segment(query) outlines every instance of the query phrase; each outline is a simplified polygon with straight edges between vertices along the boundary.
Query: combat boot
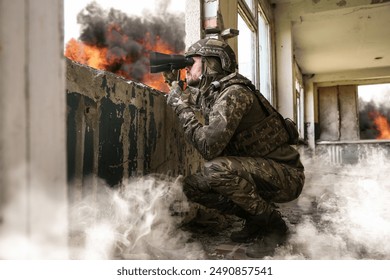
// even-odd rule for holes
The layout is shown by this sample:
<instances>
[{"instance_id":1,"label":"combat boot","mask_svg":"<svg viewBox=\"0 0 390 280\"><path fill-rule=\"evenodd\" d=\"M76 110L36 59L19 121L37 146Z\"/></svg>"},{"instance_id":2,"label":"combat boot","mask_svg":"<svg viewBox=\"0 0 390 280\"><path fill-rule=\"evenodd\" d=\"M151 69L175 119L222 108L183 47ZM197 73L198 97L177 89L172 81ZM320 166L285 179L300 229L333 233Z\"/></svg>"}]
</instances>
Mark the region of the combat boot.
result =
<instances>
[{"instance_id":1,"label":"combat boot","mask_svg":"<svg viewBox=\"0 0 390 280\"><path fill-rule=\"evenodd\" d=\"M276 233L280 235L283 235L287 233L288 229L287 225L286 224L282 217L280 212L276 210L273 210L270 215L267 228L267 233Z\"/></svg>"},{"instance_id":2,"label":"combat boot","mask_svg":"<svg viewBox=\"0 0 390 280\"><path fill-rule=\"evenodd\" d=\"M247 256L253 258L263 258L267 256L272 256L275 252L276 248L282 245L287 241L288 237L288 228L286 224L278 211L273 211L270 216L269 224L266 230L263 235L259 237L253 245L247 248L246 253Z\"/></svg>"},{"instance_id":3,"label":"combat boot","mask_svg":"<svg viewBox=\"0 0 390 280\"><path fill-rule=\"evenodd\" d=\"M252 241L258 237L259 236L263 235L266 227L268 218L266 215L262 214L263 215L251 216L247 216L245 219L245 224L241 231L232 232L230 239L235 242L242 243L247 243Z\"/></svg>"},{"instance_id":4,"label":"combat boot","mask_svg":"<svg viewBox=\"0 0 390 280\"><path fill-rule=\"evenodd\" d=\"M286 243L288 237L287 233L282 235L277 233L269 233L265 235L256 240L254 244L246 249L246 255L251 258L258 258L256 259L267 257L267 256L272 257L275 253L276 249Z\"/></svg>"},{"instance_id":5,"label":"combat boot","mask_svg":"<svg viewBox=\"0 0 390 280\"><path fill-rule=\"evenodd\" d=\"M283 235L287 232L288 228L286 224L282 218L280 213L276 210L272 210L270 214L266 213L254 216L247 216L246 221L244 227L241 231L233 232L230 237L232 241L240 243L247 243L251 242L260 237L262 237L272 232L279 233L277 234Z\"/></svg>"}]
</instances>

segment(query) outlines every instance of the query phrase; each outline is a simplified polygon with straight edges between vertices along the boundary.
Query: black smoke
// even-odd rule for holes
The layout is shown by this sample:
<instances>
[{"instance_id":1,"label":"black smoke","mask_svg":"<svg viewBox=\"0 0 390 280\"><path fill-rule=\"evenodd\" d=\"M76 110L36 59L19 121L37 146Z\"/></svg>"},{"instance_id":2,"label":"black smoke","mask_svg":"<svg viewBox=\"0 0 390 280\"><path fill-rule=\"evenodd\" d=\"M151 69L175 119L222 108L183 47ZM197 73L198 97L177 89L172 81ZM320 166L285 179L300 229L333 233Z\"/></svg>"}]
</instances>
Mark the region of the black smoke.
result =
<instances>
[{"instance_id":1,"label":"black smoke","mask_svg":"<svg viewBox=\"0 0 390 280\"><path fill-rule=\"evenodd\" d=\"M387 104L382 104L378 105L376 102L372 101L366 102L359 98L359 119L360 139L376 139L379 135L378 129L375 124L374 120L375 116L380 115L385 116L389 122L390 118L390 109Z\"/></svg>"},{"instance_id":2,"label":"black smoke","mask_svg":"<svg viewBox=\"0 0 390 280\"><path fill-rule=\"evenodd\" d=\"M104 47L108 48L107 57L111 64L105 70L116 73L124 73L126 77L137 81L141 81L143 76L148 72L149 61L150 45L158 44L158 37L171 47L174 53L182 53L185 48L184 37L185 39L184 14L172 14L166 11L166 5L158 4L160 9L158 14L149 14L141 16L130 16L121 11L114 9L105 10L95 2L91 2L77 15L77 21L81 26L81 32L79 40L84 43L102 48Z\"/></svg>"}]
</instances>

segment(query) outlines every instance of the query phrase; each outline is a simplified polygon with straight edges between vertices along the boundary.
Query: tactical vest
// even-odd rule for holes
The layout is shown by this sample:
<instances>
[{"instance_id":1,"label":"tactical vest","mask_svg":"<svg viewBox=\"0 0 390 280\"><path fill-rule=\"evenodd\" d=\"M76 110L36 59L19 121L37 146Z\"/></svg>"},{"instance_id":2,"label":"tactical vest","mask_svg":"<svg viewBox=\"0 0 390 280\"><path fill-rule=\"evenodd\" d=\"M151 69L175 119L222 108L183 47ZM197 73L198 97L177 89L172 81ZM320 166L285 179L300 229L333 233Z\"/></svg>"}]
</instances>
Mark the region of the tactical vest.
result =
<instances>
[{"instance_id":1,"label":"tactical vest","mask_svg":"<svg viewBox=\"0 0 390 280\"><path fill-rule=\"evenodd\" d=\"M236 73L234 73L225 77L219 81L213 83L214 88L221 91L230 86L236 84L240 84L249 87L258 100L260 105L265 111L267 116L263 120L244 131L234 134L231 140L226 148L224 153L227 155L248 156L255 157L263 157L286 143L291 144L297 144L298 138L298 132L295 123L289 119L284 119L281 115L255 87L251 82L251 81Z\"/></svg>"}]
</instances>

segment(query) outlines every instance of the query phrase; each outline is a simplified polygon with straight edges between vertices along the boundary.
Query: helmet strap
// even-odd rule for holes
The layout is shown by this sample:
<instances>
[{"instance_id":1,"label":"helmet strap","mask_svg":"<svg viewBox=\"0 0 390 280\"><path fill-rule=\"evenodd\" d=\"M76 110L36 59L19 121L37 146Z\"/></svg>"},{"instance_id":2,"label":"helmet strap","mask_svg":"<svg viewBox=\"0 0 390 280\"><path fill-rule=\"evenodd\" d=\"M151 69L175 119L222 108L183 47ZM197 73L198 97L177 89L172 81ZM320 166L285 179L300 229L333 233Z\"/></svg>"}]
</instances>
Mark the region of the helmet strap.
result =
<instances>
[{"instance_id":1,"label":"helmet strap","mask_svg":"<svg viewBox=\"0 0 390 280\"><path fill-rule=\"evenodd\" d=\"M202 70L202 72L199 78L199 82L198 87L200 89L202 87L206 77L205 72L206 71L205 60L203 56L201 56Z\"/></svg>"}]
</instances>

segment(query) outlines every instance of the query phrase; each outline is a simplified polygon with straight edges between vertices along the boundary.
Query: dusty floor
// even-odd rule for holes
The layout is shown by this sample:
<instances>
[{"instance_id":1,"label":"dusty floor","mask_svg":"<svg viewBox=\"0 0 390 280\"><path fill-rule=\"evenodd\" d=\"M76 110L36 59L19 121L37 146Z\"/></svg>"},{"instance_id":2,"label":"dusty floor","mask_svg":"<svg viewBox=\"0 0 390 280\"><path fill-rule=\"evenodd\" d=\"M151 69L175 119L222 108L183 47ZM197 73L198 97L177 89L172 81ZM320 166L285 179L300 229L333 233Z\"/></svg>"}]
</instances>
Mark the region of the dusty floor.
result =
<instances>
[{"instance_id":1,"label":"dusty floor","mask_svg":"<svg viewBox=\"0 0 390 280\"><path fill-rule=\"evenodd\" d=\"M230 240L230 234L234 231L239 231L245 222L241 219L233 216L227 216L223 217L213 213L212 214L199 211L201 217L196 221L184 226L183 229L191 234L192 238L192 241L201 243L207 255L207 259L253 259L247 255L245 250L254 245L254 243L236 243ZM315 218L316 214L314 210L309 213L305 213L298 207L296 201L281 205L277 205L278 210L282 213L284 219L289 226L290 233L294 231L294 224L297 224L303 217L308 216Z\"/></svg>"},{"instance_id":2,"label":"dusty floor","mask_svg":"<svg viewBox=\"0 0 390 280\"><path fill-rule=\"evenodd\" d=\"M75 248L81 252L87 252L87 257L129 259L250 259L246 253L255 247L253 243L245 244L233 243L230 239L231 232L240 230L244 223L238 217L213 215L203 209L188 206L183 197L180 184L146 178L126 186L118 196L116 192L103 192L98 200L100 204L84 205L75 208L77 214L73 222L76 229L84 233L84 242L76 241ZM337 260L344 259L390 259L390 183L388 179L388 158L376 156L367 163L347 166L326 166L323 160L305 162L306 170L305 186L300 197L289 203L276 205L288 225L290 233L285 243L275 249L274 253L258 258L271 259ZM93 228L88 224L89 219L93 222ZM113 253L111 245L117 248ZM85 217L90 217L86 222Z\"/></svg>"},{"instance_id":3,"label":"dusty floor","mask_svg":"<svg viewBox=\"0 0 390 280\"><path fill-rule=\"evenodd\" d=\"M388 167L385 161L378 159L364 164L349 166L339 166L325 167L321 164L307 164L305 189L297 200L284 204L277 204L278 209L289 227L290 234L285 244L281 247L276 249L275 254L263 257L269 259L365 259L386 260L390 259L390 224L389 215L390 183L388 179ZM232 218L224 224L217 221L207 221L206 225L200 224L192 228L192 238L201 243L209 259L249 259L245 251L254 244L240 244L232 243L229 238L231 232L240 229L243 222L237 218ZM207 223L210 223L211 233L207 229ZM376 162L383 162L379 166Z\"/></svg>"}]
</instances>

